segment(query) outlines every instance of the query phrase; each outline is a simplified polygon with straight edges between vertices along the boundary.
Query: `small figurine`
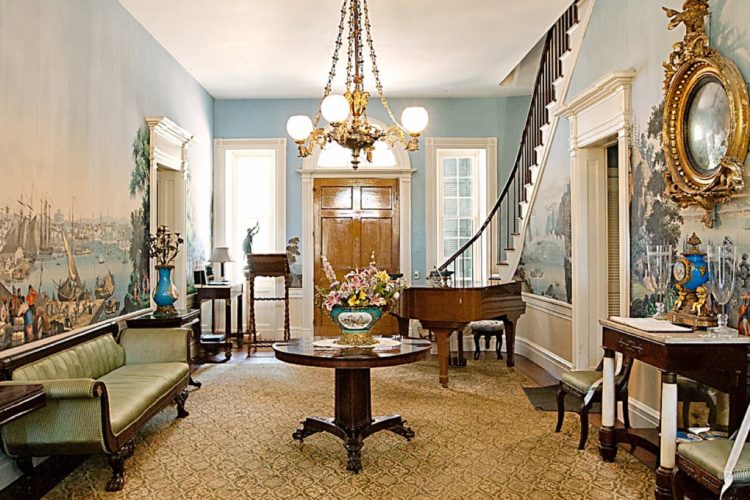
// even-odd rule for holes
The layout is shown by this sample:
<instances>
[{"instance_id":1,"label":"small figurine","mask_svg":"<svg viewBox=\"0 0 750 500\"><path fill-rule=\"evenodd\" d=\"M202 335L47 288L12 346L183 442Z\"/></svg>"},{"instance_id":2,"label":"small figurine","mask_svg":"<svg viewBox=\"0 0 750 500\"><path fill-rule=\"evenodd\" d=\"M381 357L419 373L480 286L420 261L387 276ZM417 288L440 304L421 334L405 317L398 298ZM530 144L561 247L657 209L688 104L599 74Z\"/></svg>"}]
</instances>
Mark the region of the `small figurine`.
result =
<instances>
[{"instance_id":1,"label":"small figurine","mask_svg":"<svg viewBox=\"0 0 750 500\"><path fill-rule=\"evenodd\" d=\"M743 335L747 336L750 335L750 296L747 292L743 292L741 295L742 304L740 305L738 317L738 329L739 335Z\"/></svg>"},{"instance_id":2,"label":"small figurine","mask_svg":"<svg viewBox=\"0 0 750 500\"><path fill-rule=\"evenodd\" d=\"M249 254L253 253L252 250L253 239L255 235L259 232L259 222L256 222L255 226L247 229L247 233L245 238L243 242L243 250L245 254Z\"/></svg>"},{"instance_id":3,"label":"small figurine","mask_svg":"<svg viewBox=\"0 0 750 500\"><path fill-rule=\"evenodd\" d=\"M697 315L700 316L708 297L708 293L707 289L703 286L699 286L696 290L697 299L692 306L691 311Z\"/></svg>"}]
</instances>

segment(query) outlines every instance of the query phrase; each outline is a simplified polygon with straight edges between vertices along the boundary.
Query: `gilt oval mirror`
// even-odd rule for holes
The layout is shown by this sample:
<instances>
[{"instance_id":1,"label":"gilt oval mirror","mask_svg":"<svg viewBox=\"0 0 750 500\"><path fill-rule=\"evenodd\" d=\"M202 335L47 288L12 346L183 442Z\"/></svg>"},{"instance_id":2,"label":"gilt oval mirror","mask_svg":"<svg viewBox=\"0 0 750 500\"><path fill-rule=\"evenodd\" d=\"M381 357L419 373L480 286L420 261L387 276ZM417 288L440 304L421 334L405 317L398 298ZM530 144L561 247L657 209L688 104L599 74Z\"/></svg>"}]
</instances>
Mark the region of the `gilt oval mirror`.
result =
<instances>
[{"instance_id":1,"label":"gilt oval mirror","mask_svg":"<svg viewBox=\"0 0 750 500\"><path fill-rule=\"evenodd\" d=\"M728 148L728 135L731 124L731 111L727 92L719 80L713 77L705 77L695 86L690 96L687 108L685 132L685 140L691 163L699 175L709 175L717 169Z\"/></svg>"}]
</instances>

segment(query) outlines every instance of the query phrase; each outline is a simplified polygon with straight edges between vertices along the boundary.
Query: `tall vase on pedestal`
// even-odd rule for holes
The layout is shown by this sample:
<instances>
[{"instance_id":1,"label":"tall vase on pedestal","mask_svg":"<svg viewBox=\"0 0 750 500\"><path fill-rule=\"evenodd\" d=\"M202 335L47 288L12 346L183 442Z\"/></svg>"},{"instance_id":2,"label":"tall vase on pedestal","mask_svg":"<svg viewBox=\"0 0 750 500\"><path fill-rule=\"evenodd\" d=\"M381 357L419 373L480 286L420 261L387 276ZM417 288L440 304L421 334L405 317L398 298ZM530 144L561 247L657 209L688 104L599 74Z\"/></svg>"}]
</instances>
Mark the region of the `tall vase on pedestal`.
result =
<instances>
[{"instance_id":1,"label":"tall vase on pedestal","mask_svg":"<svg viewBox=\"0 0 750 500\"><path fill-rule=\"evenodd\" d=\"M155 265L158 275L152 297L157 307L154 315L165 317L172 317L178 314L174 305L180 294L172 281L172 272L174 268L174 261L179 251L180 245L184 242L179 233L173 233L164 225L158 227L156 234L149 235L148 244L149 257L155 259Z\"/></svg>"},{"instance_id":2,"label":"tall vase on pedestal","mask_svg":"<svg viewBox=\"0 0 750 500\"><path fill-rule=\"evenodd\" d=\"M180 296L177 288L172 281L172 272L175 266L168 265L166 266L157 266L158 278L156 286L153 295L153 299L157 306L155 314L167 317L175 316L177 312L174 304Z\"/></svg>"}]
</instances>

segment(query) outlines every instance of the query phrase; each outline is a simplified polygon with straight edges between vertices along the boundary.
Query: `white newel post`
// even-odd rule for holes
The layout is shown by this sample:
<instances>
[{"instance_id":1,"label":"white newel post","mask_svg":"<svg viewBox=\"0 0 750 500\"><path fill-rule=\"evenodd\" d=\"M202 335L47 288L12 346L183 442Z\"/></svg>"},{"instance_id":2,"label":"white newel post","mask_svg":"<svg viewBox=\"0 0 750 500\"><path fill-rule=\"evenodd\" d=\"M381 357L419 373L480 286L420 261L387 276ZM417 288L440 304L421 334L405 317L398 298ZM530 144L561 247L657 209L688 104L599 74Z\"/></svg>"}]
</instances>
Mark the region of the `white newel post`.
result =
<instances>
[{"instance_id":1,"label":"white newel post","mask_svg":"<svg viewBox=\"0 0 750 500\"><path fill-rule=\"evenodd\" d=\"M615 399L615 362L614 353L610 351L605 356L603 360L602 417L602 423L603 427L615 427L616 404Z\"/></svg>"}]
</instances>

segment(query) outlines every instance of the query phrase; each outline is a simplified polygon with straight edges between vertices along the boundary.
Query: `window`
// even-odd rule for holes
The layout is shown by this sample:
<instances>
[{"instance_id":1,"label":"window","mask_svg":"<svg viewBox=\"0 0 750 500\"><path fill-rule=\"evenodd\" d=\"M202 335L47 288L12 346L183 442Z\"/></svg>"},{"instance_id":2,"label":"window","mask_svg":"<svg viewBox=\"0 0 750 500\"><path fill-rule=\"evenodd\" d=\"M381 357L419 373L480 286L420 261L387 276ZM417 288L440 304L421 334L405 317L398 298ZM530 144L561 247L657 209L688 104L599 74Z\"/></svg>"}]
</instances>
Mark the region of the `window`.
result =
<instances>
[{"instance_id":1,"label":"window","mask_svg":"<svg viewBox=\"0 0 750 500\"><path fill-rule=\"evenodd\" d=\"M470 240L483 221L486 215L486 187L487 182L486 149L438 149L436 154L438 227L437 228L437 256L439 262L444 262ZM461 285L468 285L486 275L487 244L481 241L459 257L450 269L454 271L454 283Z\"/></svg>"},{"instance_id":2,"label":"window","mask_svg":"<svg viewBox=\"0 0 750 500\"><path fill-rule=\"evenodd\" d=\"M258 228L252 239L252 252L257 253L281 253L285 252L286 231L285 208L285 141L268 139L217 140L219 148L216 153L222 163L219 169L222 175L217 175L217 205L216 246L221 246L222 240L229 249L235 264L226 266L229 278L236 281L244 281L246 264L244 244L249 229ZM258 289L271 287L271 281L257 279Z\"/></svg>"}]
</instances>

